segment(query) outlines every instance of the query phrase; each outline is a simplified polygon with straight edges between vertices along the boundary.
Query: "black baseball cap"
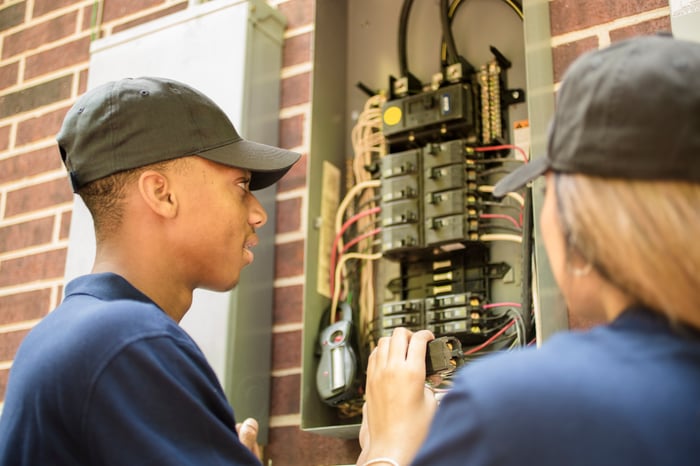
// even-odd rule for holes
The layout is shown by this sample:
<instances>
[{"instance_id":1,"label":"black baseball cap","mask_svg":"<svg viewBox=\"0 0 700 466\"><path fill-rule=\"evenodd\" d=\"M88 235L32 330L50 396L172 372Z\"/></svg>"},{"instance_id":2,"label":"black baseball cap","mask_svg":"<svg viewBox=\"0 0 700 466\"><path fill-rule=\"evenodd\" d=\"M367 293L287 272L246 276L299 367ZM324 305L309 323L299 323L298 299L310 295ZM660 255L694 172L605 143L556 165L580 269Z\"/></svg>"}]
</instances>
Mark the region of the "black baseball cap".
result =
<instances>
[{"instance_id":1,"label":"black baseball cap","mask_svg":"<svg viewBox=\"0 0 700 466\"><path fill-rule=\"evenodd\" d=\"M550 127L547 154L519 167L496 184L493 191L494 196L499 197L523 187L530 181L549 170L566 173L577 173L601 177L646 180L678 180L700 183L700 43L674 39L668 35L638 37L614 44L604 49L587 53L577 59L567 70L558 93L556 109Z\"/></svg>"},{"instance_id":2,"label":"black baseball cap","mask_svg":"<svg viewBox=\"0 0 700 466\"><path fill-rule=\"evenodd\" d=\"M246 140L240 136L222 109L204 94L190 86L170 79L154 77L124 79L103 84L82 95L67 113L57 137L60 152L75 191L91 182L118 172L185 156L196 155L225 165L251 170L250 190L255 190L264 188L278 181L300 158L300 154L279 148Z\"/></svg>"}]
</instances>

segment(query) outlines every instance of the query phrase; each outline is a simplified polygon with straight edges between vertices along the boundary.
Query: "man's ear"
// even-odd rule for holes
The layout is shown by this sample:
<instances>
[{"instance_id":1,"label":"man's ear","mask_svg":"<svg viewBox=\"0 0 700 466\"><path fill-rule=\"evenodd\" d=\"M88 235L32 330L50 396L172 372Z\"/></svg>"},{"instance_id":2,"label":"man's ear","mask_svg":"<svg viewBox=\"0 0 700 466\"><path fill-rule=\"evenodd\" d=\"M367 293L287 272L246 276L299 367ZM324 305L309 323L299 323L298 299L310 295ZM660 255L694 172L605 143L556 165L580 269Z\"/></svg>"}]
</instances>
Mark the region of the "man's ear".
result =
<instances>
[{"instance_id":1,"label":"man's ear","mask_svg":"<svg viewBox=\"0 0 700 466\"><path fill-rule=\"evenodd\" d=\"M172 186L167 176L160 172L155 170L146 170L140 174L138 181L139 191L143 200L152 210L156 214L166 218L175 218L178 208L178 200L172 189Z\"/></svg>"}]
</instances>

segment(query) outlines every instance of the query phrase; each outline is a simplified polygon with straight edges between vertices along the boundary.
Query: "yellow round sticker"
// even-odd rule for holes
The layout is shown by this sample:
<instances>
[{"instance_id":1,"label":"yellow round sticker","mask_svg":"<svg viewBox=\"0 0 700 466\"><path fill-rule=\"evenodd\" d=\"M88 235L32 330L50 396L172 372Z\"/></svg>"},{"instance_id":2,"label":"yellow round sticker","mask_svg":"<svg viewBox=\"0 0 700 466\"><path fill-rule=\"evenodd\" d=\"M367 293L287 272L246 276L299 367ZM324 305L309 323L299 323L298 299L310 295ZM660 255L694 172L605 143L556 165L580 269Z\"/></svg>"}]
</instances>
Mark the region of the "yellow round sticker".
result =
<instances>
[{"instance_id":1,"label":"yellow round sticker","mask_svg":"<svg viewBox=\"0 0 700 466\"><path fill-rule=\"evenodd\" d=\"M402 112L399 106L392 106L387 108L384 112L383 116L383 120L386 125L391 126L398 124L401 120L402 116Z\"/></svg>"}]
</instances>

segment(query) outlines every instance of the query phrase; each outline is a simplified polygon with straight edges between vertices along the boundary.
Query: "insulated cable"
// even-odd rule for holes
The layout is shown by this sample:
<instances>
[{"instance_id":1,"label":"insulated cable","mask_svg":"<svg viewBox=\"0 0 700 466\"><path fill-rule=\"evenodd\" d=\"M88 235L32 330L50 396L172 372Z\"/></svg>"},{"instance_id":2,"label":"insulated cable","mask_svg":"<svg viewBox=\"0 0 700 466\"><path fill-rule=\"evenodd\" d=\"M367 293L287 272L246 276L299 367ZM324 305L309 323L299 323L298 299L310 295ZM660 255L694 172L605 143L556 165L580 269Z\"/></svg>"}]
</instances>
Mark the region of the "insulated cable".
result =
<instances>
[{"instance_id":1,"label":"insulated cable","mask_svg":"<svg viewBox=\"0 0 700 466\"><path fill-rule=\"evenodd\" d=\"M502 0L516 13L521 20L524 20L524 14L522 5L517 0ZM463 0L454 0L450 5L448 11L448 15L450 30L451 28L451 24L458 8L464 3ZM441 63L444 67L448 64L447 49L447 44L445 40L445 36L443 34L443 40L441 46Z\"/></svg>"},{"instance_id":2,"label":"insulated cable","mask_svg":"<svg viewBox=\"0 0 700 466\"><path fill-rule=\"evenodd\" d=\"M335 271L335 281L339 283L342 268L346 261L353 259L371 261L379 259L382 257L382 252L372 254L354 253L347 253L341 257ZM332 302L330 312L330 324L335 323L335 316L340 296L340 286L335 288L332 297Z\"/></svg>"}]
</instances>

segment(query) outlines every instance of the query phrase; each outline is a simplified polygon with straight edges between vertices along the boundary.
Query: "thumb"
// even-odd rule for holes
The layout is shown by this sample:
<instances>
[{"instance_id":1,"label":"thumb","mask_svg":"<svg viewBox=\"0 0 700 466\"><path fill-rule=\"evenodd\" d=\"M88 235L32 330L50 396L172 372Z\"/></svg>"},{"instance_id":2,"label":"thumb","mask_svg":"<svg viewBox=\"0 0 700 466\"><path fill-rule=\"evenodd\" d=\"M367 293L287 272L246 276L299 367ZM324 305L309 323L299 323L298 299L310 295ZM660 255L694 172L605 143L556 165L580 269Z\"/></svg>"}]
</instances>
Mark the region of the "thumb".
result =
<instances>
[{"instance_id":1,"label":"thumb","mask_svg":"<svg viewBox=\"0 0 700 466\"><path fill-rule=\"evenodd\" d=\"M241 442L250 449L252 449L252 446L257 445L258 425L257 421L252 418L247 418L241 423L237 424L236 428Z\"/></svg>"},{"instance_id":2,"label":"thumb","mask_svg":"<svg viewBox=\"0 0 700 466\"><path fill-rule=\"evenodd\" d=\"M236 430L239 436L239 439L243 445L251 451L258 459L262 461L261 449L257 442L258 428L258 422L252 418L247 418L241 423L236 424Z\"/></svg>"}]
</instances>

